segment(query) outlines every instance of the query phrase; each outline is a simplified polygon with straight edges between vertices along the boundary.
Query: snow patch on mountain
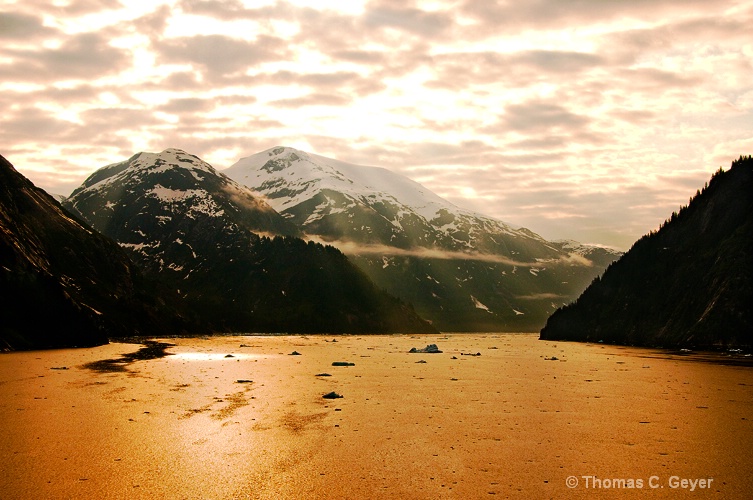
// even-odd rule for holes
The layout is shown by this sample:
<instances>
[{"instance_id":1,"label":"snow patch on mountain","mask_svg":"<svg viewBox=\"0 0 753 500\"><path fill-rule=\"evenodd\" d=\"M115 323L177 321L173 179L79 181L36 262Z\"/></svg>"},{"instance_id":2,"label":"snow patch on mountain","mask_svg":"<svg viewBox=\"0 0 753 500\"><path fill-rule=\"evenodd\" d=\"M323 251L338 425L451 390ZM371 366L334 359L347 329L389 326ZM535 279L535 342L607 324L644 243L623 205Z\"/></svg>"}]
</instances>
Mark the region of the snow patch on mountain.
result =
<instances>
[{"instance_id":1,"label":"snow patch on mountain","mask_svg":"<svg viewBox=\"0 0 753 500\"><path fill-rule=\"evenodd\" d=\"M483 310L489 313L493 313L492 312L487 306L480 302L477 298L472 295L470 297L472 301L474 304L475 308Z\"/></svg>"},{"instance_id":2,"label":"snow patch on mountain","mask_svg":"<svg viewBox=\"0 0 753 500\"><path fill-rule=\"evenodd\" d=\"M146 192L147 196L155 197L163 203L163 207L172 211L184 209L175 206L177 205L189 205L188 216L193 218L198 213L205 214L212 217L217 217L222 216L224 212L206 191L198 189L179 190L166 188L158 184L155 187Z\"/></svg>"},{"instance_id":3,"label":"snow patch on mountain","mask_svg":"<svg viewBox=\"0 0 753 500\"><path fill-rule=\"evenodd\" d=\"M153 242L146 242L137 244L125 243L118 243L121 247L130 249L137 252L141 253L145 255L147 254L146 249L155 249L160 247L162 245L158 240Z\"/></svg>"}]
</instances>

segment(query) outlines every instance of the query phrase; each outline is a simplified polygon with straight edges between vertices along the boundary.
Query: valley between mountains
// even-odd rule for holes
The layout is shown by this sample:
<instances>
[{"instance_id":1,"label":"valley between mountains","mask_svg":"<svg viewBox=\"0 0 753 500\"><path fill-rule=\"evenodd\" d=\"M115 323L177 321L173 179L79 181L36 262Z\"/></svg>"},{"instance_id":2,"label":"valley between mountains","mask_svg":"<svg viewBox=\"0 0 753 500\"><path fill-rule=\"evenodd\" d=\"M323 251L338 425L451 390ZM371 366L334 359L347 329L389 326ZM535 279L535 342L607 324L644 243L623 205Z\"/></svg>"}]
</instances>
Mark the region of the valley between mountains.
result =
<instances>
[{"instance_id":1,"label":"valley between mountains","mask_svg":"<svg viewBox=\"0 0 753 500\"><path fill-rule=\"evenodd\" d=\"M288 331L326 331L334 329L327 316L341 315L335 331L352 331L356 325L348 324L349 301L358 300L347 290L330 261L305 272L300 266L307 260L296 252L314 248L321 257L335 255L326 248L337 247L376 287L412 306L418 315L440 331L538 331L552 312L572 300L620 254L611 250L567 241L551 242L526 229L454 206L414 181L383 168L352 165L290 148L278 147L244 158L222 172L185 151L169 149L159 153L140 153L126 161L107 166L94 173L64 202L64 206L129 251L142 268L167 280L216 324ZM318 288L327 283L330 294L315 293L316 301L303 300L305 290Z\"/></svg>"}]
</instances>

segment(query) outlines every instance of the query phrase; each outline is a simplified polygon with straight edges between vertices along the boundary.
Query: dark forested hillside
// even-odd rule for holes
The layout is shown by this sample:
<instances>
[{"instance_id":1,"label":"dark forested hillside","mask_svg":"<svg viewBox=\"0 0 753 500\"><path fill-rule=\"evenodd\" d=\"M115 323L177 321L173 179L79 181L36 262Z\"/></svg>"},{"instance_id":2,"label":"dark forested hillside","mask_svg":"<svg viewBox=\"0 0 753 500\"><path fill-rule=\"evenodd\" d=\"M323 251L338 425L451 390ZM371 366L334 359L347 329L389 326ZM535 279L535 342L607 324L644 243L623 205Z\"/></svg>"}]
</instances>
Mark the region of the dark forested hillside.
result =
<instances>
[{"instance_id":1,"label":"dark forested hillside","mask_svg":"<svg viewBox=\"0 0 753 500\"><path fill-rule=\"evenodd\" d=\"M158 294L154 284L147 280L117 244L76 220L50 196L19 174L7 160L0 156L0 349L25 349L106 344L109 336L146 335L178 333L189 324L168 305L163 294Z\"/></svg>"},{"instance_id":2,"label":"dark forested hillside","mask_svg":"<svg viewBox=\"0 0 753 500\"><path fill-rule=\"evenodd\" d=\"M601 341L608 343L648 346L710 348L740 346L753 346L753 289L751 283L753 275L753 158L748 156L737 159L726 172L722 168L715 173L706 187L692 198L689 205L671 216L658 230L643 237L620 259L611 265L601 278L597 278L575 302L556 311L541 332L541 339L552 340Z\"/></svg>"},{"instance_id":3,"label":"dark forested hillside","mask_svg":"<svg viewBox=\"0 0 753 500\"><path fill-rule=\"evenodd\" d=\"M338 250L297 238L299 231L251 191L228 178L200 159L181 150L169 149L159 153L140 153L123 162L105 167L92 174L65 202L66 207L128 250L132 258L146 273L179 290L181 299L218 331L255 332L360 333L435 332L434 328L420 318L411 307L380 290Z\"/></svg>"}]
</instances>

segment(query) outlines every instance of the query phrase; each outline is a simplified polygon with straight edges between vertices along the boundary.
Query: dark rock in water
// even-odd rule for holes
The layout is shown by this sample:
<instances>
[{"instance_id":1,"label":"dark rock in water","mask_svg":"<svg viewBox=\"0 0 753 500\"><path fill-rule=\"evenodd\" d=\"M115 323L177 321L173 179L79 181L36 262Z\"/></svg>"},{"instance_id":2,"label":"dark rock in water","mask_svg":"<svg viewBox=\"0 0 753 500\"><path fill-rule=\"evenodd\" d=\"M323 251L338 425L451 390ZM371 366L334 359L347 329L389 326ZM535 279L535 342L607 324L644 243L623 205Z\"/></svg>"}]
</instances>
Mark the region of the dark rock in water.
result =
<instances>
[{"instance_id":1,"label":"dark rock in water","mask_svg":"<svg viewBox=\"0 0 753 500\"><path fill-rule=\"evenodd\" d=\"M302 354L296 351L294 351L289 354L289 355L296 356L300 355Z\"/></svg>"},{"instance_id":2,"label":"dark rock in water","mask_svg":"<svg viewBox=\"0 0 753 500\"><path fill-rule=\"evenodd\" d=\"M328 377L332 376L331 374L327 373L320 373L315 375L315 376L320 377Z\"/></svg>"},{"instance_id":3,"label":"dark rock in water","mask_svg":"<svg viewBox=\"0 0 753 500\"><path fill-rule=\"evenodd\" d=\"M333 361L332 366L355 366L355 363L349 362L334 362Z\"/></svg>"},{"instance_id":4,"label":"dark rock in water","mask_svg":"<svg viewBox=\"0 0 753 500\"><path fill-rule=\"evenodd\" d=\"M325 399L337 399L345 397L333 391L322 396Z\"/></svg>"},{"instance_id":5,"label":"dark rock in water","mask_svg":"<svg viewBox=\"0 0 753 500\"><path fill-rule=\"evenodd\" d=\"M410 349L409 353L440 353L444 352L440 350L436 344L430 344L425 347L425 348L420 349L414 348L416 347Z\"/></svg>"},{"instance_id":6,"label":"dark rock in water","mask_svg":"<svg viewBox=\"0 0 753 500\"><path fill-rule=\"evenodd\" d=\"M251 383L254 381L247 379L240 379L236 380L236 383Z\"/></svg>"},{"instance_id":7,"label":"dark rock in water","mask_svg":"<svg viewBox=\"0 0 753 500\"><path fill-rule=\"evenodd\" d=\"M749 156L737 159L726 172L720 168L702 190L698 190L687 206L676 212L659 228L638 240L624 256L609 266L601 277L597 277L576 301L555 311L541 331L541 340L565 340L669 348L705 348L712 349L753 346L753 208L753 157Z\"/></svg>"}]
</instances>

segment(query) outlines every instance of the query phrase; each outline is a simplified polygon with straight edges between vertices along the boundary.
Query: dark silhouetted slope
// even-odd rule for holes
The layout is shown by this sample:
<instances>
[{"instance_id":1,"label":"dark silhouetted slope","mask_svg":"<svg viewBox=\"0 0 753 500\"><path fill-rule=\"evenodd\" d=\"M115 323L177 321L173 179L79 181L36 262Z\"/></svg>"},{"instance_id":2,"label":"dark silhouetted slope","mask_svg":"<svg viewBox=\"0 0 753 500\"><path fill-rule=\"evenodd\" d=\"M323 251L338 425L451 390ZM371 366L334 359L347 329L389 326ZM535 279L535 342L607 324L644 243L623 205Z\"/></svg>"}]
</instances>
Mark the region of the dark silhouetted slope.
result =
<instances>
[{"instance_id":1,"label":"dark silhouetted slope","mask_svg":"<svg viewBox=\"0 0 753 500\"><path fill-rule=\"evenodd\" d=\"M659 230L641 238L623 257L611 265L600 279L596 279L575 302L556 311L541 332L541 339L553 340L600 341L608 343L645 346L714 348L718 347L753 346L753 289L750 281L753 276L753 159L749 156L736 160L728 171L719 170L702 191L697 193L688 206L673 215Z\"/></svg>"},{"instance_id":2,"label":"dark silhouetted slope","mask_svg":"<svg viewBox=\"0 0 753 500\"><path fill-rule=\"evenodd\" d=\"M50 196L19 174L7 160L0 156L0 288L2 295L0 302L0 349L21 349L99 345L107 342L108 337L173 333L180 331L185 322L153 294L155 290L117 244L76 220Z\"/></svg>"}]
</instances>

